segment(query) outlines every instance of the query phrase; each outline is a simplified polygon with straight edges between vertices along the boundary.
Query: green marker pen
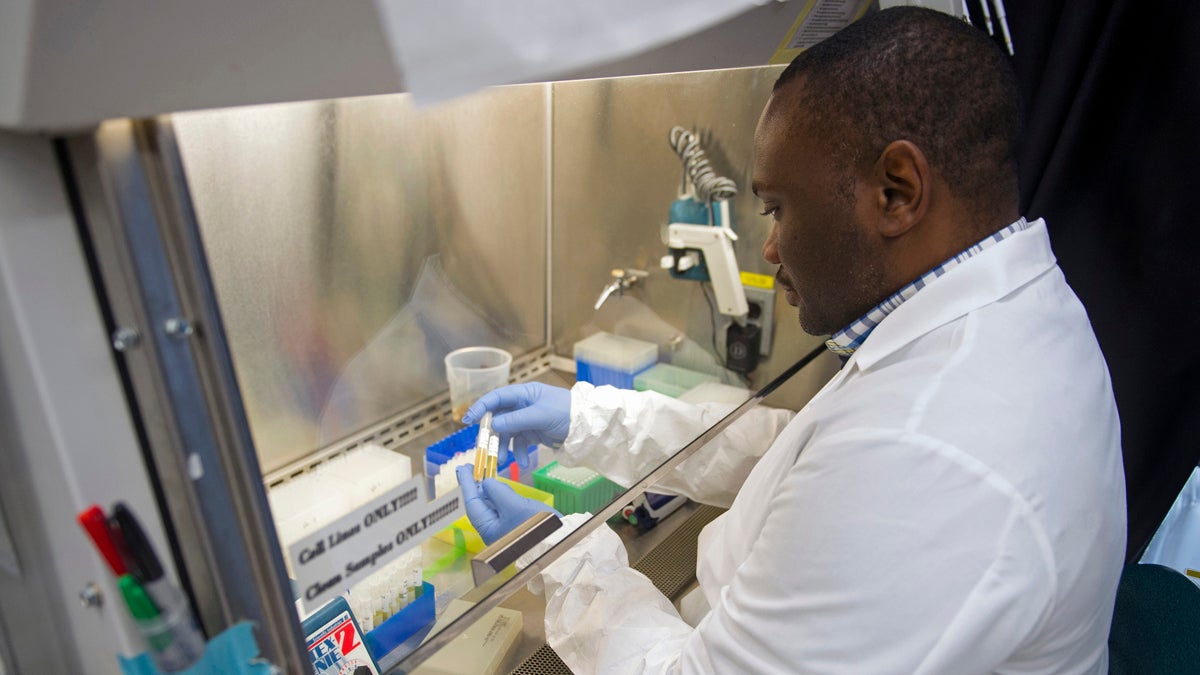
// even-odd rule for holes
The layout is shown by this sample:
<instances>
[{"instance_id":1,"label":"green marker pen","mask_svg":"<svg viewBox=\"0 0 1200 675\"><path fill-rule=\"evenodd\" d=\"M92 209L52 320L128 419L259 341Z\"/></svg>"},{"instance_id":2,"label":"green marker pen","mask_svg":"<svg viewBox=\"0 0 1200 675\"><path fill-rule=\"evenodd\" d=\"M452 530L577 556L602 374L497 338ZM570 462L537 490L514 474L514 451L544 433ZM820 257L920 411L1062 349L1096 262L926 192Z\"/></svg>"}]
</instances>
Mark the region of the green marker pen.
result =
<instances>
[{"instance_id":1,"label":"green marker pen","mask_svg":"<svg viewBox=\"0 0 1200 675\"><path fill-rule=\"evenodd\" d=\"M150 598L140 583L131 574L125 574L119 578L118 585L130 613L147 635L152 650L156 652L162 652L170 646L174 638L173 634L169 631L157 631L146 624L153 624L161 615L159 609Z\"/></svg>"}]
</instances>

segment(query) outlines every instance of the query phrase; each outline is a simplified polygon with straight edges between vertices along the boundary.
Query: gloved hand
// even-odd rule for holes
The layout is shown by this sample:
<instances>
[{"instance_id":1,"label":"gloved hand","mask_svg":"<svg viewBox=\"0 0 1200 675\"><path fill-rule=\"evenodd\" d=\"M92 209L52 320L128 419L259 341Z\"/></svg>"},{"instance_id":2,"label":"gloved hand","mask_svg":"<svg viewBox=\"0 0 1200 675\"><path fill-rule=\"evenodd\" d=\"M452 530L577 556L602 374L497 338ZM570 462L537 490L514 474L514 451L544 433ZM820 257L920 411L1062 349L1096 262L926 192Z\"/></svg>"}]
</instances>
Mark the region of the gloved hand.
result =
<instances>
[{"instance_id":1,"label":"gloved hand","mask_svg":"<svg viewBox=\"0 0 1200 675\"><path fill-rule=\"evenodd\" d=\"M455 470L464 498L464 507L470 521L486 544L491 544L538 512L547 511L562 517L559 512L544 503L518 495L512 488L495 479L486 479L481 482L482 489L474 482L472 465L461 465Z\"/></svg>"},{"instance_id":2,"label":"gloved hand","mask_svg":"<svg viewBox=\"0 0 1200 675\"><path fill-rule=\"evenodd\" d=\"M502 387L485 394L468 409L461 421L468 426L478 422L485 412L493 412L492 431L498 435L501 449L508 447L510 441L519 466L523 469L528 468L528 446L540 443L546 445L556 446L564 442L568 434L570 423L570 406L571 396L569 390L540 383L532 382Z\"/></svg>"}]
</instances>

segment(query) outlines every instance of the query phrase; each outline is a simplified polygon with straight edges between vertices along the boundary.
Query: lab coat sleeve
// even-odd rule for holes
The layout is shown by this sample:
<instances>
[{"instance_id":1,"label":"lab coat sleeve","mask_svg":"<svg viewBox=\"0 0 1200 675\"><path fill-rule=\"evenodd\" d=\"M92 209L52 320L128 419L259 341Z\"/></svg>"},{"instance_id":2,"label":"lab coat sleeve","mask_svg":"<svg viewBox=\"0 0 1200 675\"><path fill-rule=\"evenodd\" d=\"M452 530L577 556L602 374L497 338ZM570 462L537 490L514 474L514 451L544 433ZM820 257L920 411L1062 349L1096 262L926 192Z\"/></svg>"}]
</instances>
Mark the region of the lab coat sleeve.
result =
<instances>
[{"instance_id":1,"label":"lab coat sleeve","mask_svg":"<svg viewBox=\"0 0 1200 675\"><path fill-rule=\"evenodd\" d=\"M638 392L606 386L595 387L588 383L578 383L571 389L571 421L568 436L556 457L565 465L590 467L622 486L630 487L737 406L727 404L690 404L650 391ZM704 503L728 507L753 466L795 414L791 411L760 406L747 412L720 435L690 458L657 487L656 491L682 495Z\"/></svg>"},{"instance_id":2,"label":"lab coat sleeve","mask_svg":"<svg viewBox=\"0 0 1200 675\"><path fill-rule=\"evenodd\" d=\"M544 571L547 640L573 672L620 673L910 673L956 675L991 672L1032 636L1051 607L1055 583L1049 547L1027 504L992 474L940 443L916 437L900 439L885 435L846 436L817 448L790 470L778 494L752 497L768 500L769 516L751 551L727 586L703 589L713 609L692 630L645 577L629 568L619 538L603 526ZM719 527L701 535L700 556L720 555Z\"/></svg>"},{"instance_id":3,"label":"lab coat sleeve","mask_svg":"<svg viewBox=\"0 0 1200 675\"><path fill-rule=\"evenodd\" d=\"M645 576L629 567L625 549L617 534L603 525L545 569L531 589L544 592L546 601L545 628L548 643L573 672L636 673L671 672L685 643L694 630L681 619L671 603Z\"/></svg>"}]
</instances>

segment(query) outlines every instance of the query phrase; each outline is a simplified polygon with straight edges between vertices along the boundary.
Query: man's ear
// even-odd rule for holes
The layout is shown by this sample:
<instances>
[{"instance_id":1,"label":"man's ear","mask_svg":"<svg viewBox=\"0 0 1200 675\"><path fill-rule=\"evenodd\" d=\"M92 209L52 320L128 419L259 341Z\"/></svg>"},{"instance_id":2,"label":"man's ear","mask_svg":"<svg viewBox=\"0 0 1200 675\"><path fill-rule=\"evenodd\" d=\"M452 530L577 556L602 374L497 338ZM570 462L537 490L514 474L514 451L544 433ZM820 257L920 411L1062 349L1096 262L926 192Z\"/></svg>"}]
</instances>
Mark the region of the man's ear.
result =
<instances>
[{"instance_id":1,"label":"man's ear","mask_svg":"<svg viewBox=\"0 0 1200 675\"><path fill-rule=\"evenodd\" d=\"M927 159L919 147L909 141L899 140L891 143L885 148L875 163L874 176L878 185L878 205L880 209L877 227L881 236L896 237L906 233L924 218L931 202L932 175Z\"/></svg>"}]
</instances>

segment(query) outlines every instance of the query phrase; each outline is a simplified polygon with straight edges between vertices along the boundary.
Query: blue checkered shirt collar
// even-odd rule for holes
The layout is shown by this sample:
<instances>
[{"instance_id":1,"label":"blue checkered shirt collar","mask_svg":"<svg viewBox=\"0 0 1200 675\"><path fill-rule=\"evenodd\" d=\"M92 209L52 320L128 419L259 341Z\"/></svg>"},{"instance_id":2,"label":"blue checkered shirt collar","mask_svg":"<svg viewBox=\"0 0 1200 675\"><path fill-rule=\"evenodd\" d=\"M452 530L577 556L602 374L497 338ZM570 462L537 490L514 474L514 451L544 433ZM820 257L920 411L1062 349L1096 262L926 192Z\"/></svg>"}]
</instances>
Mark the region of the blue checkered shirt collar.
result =
<instances>
[{"instance_id":1,"label":"blue checkered shirt collar","mask_svg":"<svg viewBox=\"0 0 1200 675\"><path fill-rule=\"evenodd\" d=\"M972 257L1009 237L1016 232L1027 229L1029 225L1025 218L1020 218L1015 222L986 237L927 272L905 286L826 341L827 348L844 360L849 358L863 343L879 323L894 310L935 279Z\"/></svg>"}]
</instances>

